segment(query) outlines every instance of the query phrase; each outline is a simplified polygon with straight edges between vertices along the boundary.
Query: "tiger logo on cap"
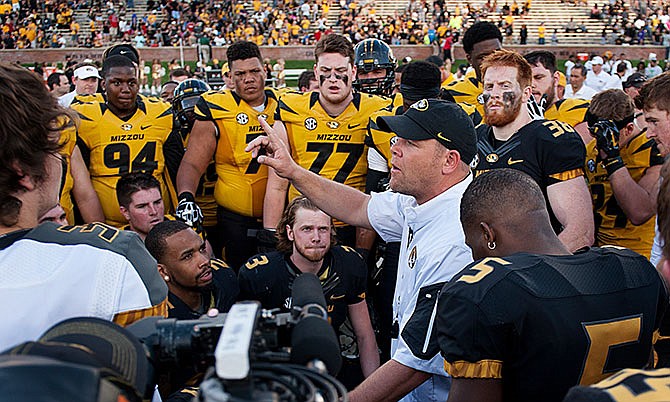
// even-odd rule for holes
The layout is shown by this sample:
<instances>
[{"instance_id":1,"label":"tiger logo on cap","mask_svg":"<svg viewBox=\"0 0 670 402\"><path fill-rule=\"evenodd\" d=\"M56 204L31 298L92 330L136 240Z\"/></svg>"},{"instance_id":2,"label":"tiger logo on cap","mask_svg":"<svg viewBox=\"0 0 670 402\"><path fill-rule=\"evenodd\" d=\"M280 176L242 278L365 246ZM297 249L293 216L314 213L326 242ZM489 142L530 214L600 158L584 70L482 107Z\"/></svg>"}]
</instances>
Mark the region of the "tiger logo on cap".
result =
<instances>
[{"instance_id":1,"label":"tiger logo on cap","mask_svg":"<svg viewBox=\"0 0 670 402\"><path fill-rule=\"evenodd\" d=\"M429 106L428 100L426 99L422 99L409 106L412 108L419 111L424 111L428 110Z\"/></svg>"}]
</instances>

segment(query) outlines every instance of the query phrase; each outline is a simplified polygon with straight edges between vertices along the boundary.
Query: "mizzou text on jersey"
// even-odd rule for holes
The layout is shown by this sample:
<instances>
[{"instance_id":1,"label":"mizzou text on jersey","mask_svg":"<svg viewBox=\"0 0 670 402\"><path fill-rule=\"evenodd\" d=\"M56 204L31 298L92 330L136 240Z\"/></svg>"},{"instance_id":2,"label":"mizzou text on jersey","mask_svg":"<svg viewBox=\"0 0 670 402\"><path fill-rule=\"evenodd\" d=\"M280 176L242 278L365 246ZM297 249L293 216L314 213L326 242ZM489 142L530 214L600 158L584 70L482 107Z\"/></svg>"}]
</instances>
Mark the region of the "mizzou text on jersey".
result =
<instances>
[{"instance_id":1,"label":"mizzou text on jersey","mask_svg":"<svg viewBox=\"0 0 670 402\"><path fill-rule=\"evenodd\" d=\"M138 107L135 114L126 119L121 119L111 112L104 102L87 102L71 106L78 113L81 121L78 131L78 144L89 169L93 186L100 200L107 223L119 227L123 225L125 220L120 212L115 190L116 184L121 175L131 172L146 172L154 175L161 184L161 191L166 207L166 212L170 210L172 197L169 193L163 177L164 167L163 144L171 133L172 123L172 113L169 104L161 101L138 97Z\"/></svg>"},{"instance_id":2,"label":"mizzou text on jersey","mask_svg":"<svg viewBox=\"0 0 670 402\"><path fill-rule=\"evenodd\" d=\"M249 142L264 133L258 121L259 116L265 117L269 124L273 124L275 111L277 106L277 97L273 90L265 89L266 102L264 110L260 112L251 107L233 91L211 91L202 95L195 108L196 119L214 122L218 133L216 149L214 157L217 178L214 193L217 204L229 211L246 217L261 218L267 178L267 167L260 164L243 150Z\"/></svg>"}]
</instances>

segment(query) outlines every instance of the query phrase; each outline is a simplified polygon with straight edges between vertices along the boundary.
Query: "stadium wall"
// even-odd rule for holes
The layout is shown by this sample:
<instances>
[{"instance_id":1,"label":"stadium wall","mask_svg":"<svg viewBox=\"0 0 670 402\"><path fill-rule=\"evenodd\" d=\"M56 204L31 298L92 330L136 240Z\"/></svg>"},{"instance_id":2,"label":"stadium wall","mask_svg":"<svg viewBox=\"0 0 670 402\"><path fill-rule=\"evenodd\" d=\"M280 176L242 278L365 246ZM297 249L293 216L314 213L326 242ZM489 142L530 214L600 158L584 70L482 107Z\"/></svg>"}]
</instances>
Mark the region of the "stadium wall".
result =
<instances>
[{"instance_id":1,"label":"stadium wall","mask_svg":"<svg viewBox=\"0 0 670 402\"><path fill-rule=\"evenodd\" d=\"M558 59L567 59L570 54L584 53L589 54L601 54L611 50L615 55L624 51L629 60L647 59L650 53L656 53L659 59L665 59L665 48L661 46L606 46L562 45L558 46L518 45L505 46L506 49L515 50L523 54L533 50L544 49L554 51ZM5 62L28 64L37 62L52 63L63 62L68 54L76 61L87 59L100 60L104 48L60 48L58 49L42 49L0 50L0 61ZM314 46L285 46L283 47L261 47L262 55L273 60L280 58L287 60L314 60ZM148 61L155 59L166 61L174 59L180 60L180 49L176 47L158 47L156 48L141 48L140 53L143 60ZM395 55L399 60L409 55L413 59L424 59L437 51L437 47L409 45L407 46L392 46ZM197 60L196 48L186 46L183 50L184 60ZM213 47L213 59L225 60L226 47ZM453 52L455 59L466 59L461 45L456 45Z\"/></svg>"}]
</instances>

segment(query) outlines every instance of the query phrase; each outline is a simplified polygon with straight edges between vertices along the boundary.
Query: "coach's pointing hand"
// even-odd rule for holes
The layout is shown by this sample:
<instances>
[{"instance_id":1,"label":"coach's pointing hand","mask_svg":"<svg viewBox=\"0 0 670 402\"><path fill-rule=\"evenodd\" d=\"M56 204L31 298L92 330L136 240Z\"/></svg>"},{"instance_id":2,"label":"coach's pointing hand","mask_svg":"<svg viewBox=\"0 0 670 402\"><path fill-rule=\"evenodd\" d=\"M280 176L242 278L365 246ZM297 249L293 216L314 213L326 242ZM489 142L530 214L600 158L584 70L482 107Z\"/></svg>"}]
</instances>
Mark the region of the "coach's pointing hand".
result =
<instances>
[{"instance_id":1,"label":"coach's pointing hand","mask_svg":"<svg viewBox=\"0 0 670 402\"><path fill-rule=\"evenodd\" d=\"M258 118L261 126L267 135L258 137L252 141L246 146L245 151L252 153L252 157L257 157L258 162L266 165L274 169L277 174L282 178L291 179L295 170L299 167L291 157L289 149L276 132L274 128L269 125L263 117Z\"/></svg>"}]
</instances>

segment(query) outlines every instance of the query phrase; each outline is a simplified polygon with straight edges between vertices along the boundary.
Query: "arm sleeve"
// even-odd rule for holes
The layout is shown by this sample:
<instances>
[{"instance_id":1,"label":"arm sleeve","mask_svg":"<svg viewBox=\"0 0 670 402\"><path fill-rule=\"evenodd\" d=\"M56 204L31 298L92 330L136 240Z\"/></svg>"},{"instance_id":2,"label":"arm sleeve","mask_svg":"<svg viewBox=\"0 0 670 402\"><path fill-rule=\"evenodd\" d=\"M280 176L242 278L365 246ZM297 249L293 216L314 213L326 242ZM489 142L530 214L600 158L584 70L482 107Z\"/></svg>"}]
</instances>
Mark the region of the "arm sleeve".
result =
<instances>
[{"instance_id":1,"label":"arm sleeve","mask_svg":"<svg viewBox=\"0 0 670 402\"><path fill-rule=\"evenodd\" d=\"M413 200L411 197L391 192L385 192L381 193L372 193L371 198L368 204L368 218L373 228L385 242L400 241L402 237L404 222L404 218L403 214L405 207L410 205Z\"/></svg>"}]
</instances>

